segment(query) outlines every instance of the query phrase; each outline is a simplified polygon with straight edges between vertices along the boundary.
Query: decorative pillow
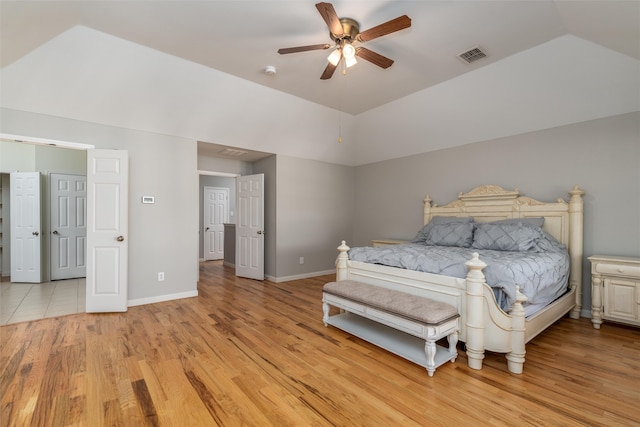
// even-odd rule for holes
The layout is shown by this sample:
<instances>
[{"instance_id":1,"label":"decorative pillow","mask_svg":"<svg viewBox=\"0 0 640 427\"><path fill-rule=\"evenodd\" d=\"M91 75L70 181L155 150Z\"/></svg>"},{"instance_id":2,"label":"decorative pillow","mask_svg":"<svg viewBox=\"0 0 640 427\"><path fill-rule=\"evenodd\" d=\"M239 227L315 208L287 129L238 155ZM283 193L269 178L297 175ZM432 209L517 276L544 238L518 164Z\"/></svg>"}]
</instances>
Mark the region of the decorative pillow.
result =
<instances>
[{"instance_id":1,"label":"decorative pillow","mask_svg":"<svg viewBox=\"0 0 640 427\"><path fill-rule=\"evenodd\" d=\"M541 237L542 230L539 227L520 222L514 223L496 223L476 223L473 240L471 247L477 249L485 249L503 251L517 251L524 252L535 248L537 239Z\"/></svg>"},{"instance_id":2,"label":"decorative pillow","mask_svg":"<svg viewBox=\"0 0 640 427\"><path fill-rule=\"evenodd\" d=\"M416 236L412 241L412 243L425 243L428 237L429 231L436 225L452 223L473 223L473 217L457 217L435 216L418 232Z\"/></svg>"},{"instance_id":3,"label":"decorative pillow","mask_svg":"<svg viewBox=\"0 0 640 427\"><path fill-rule=\"evenodd\" d=\"M473 241L474 225L472 222L449 222L451 223L435 224L428 230L425 242L426 245L443 246L470 247Z\"/></svg>"}]
</instances>

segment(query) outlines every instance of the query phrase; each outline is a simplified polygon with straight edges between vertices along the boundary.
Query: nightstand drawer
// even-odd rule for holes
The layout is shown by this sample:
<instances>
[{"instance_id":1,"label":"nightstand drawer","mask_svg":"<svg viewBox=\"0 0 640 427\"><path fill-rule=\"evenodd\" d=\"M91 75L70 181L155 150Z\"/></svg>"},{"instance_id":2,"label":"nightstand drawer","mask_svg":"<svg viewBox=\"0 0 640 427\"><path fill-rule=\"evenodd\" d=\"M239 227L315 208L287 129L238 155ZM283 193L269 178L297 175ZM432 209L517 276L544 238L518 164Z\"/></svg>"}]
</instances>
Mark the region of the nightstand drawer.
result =
<instances>
[{"instance_id":1,"label":"nightstand drawer","mask_svg":"<svg viewBox=\"0 0 640 427\"><path fill-rule=\"evenodd\" d=\"M617 276L623 276L635 278L640 278L640 266L632 266L628 265L612 264L603 263L595 265L595 270L597 273L610 275Z\"/></svg>"}]
</instances>

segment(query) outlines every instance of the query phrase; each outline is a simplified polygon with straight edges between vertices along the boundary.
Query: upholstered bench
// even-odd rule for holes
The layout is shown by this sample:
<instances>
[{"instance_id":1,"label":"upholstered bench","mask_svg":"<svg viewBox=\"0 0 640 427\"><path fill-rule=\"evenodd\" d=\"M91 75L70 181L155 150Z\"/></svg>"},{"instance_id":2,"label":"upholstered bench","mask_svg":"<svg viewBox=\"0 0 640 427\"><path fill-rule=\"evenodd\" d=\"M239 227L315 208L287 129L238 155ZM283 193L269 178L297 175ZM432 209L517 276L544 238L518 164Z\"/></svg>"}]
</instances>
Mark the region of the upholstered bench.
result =
<instances>
[{"instance_id":1,"label":"upholstered bench","mask_svg":"<svg viewBox=\"0 0 640 427\"><path fill-rule=\"evenodd\" d=\"M459 314L455 307L445 303L395 290L350 280L326 283L323 288L323 321L326 326L330 324L405 358L426 368L431 377L437 368L448 361L454 362L457 356L457 346L459 326ZM341 309L340 314L329 316L330 305ZM448 349L435 343L445 336L448 341Z\"/></svg>"}]
</instances>

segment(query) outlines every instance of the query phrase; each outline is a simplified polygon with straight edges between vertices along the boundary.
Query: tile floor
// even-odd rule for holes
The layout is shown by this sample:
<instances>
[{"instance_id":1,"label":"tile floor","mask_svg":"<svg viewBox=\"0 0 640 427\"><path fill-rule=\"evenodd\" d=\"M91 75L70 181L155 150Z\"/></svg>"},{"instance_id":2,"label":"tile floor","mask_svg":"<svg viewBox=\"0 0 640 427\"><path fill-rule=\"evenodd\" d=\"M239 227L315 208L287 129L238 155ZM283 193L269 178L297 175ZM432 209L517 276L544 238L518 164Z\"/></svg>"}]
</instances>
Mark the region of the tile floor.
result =
<instances>
[{"instance_id":1,"label":"tile floor","mask_svg":"<svg viewBox=\"0 0 640 427\"><path fill-rule=\"evenodd\" d=\"M84 278L38 283L40 284L0 282L0 325L77 313L85 311L85 291L86 283Z\"/></svg>"}]
</instances>

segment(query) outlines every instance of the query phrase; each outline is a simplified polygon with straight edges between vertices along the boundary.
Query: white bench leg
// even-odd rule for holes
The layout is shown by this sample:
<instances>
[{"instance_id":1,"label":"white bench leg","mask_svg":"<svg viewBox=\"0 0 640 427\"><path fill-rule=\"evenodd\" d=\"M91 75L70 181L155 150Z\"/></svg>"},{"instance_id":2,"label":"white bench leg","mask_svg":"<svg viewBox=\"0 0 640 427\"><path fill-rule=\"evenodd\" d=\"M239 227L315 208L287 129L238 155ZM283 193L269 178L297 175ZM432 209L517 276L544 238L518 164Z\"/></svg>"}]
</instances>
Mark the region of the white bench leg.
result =
<instances>
[{"instance_id":1,"label":"white bench leg","mask_svg":"<svg viewBox=\"0 0 640 427\"><path fill-rule=\"evenodd\" d=\"M458 353L457 354L458 333L459 332L455 331L454 332L447 336L447 338L449 345L449 352L452 357L450 360L452 363L456 360Z\"/></svg>"},{"instance_id":2,"label":"white bench leg","mask_svg":"<svg viewBox=\"0 0 640 427\"><path fill-rule=\"evenodd\" d=\"M325 328L328 324L329 314L330 308L329 304L323 301L322 305L323 313L323 321Z\"/></svg>"},{"instance_id":3,"label":"white bench leg","mask_svg":"<svg viewBox=\"0 0 640 427\"><path fill-rule=\"evenodd\" d=\"M425 343L425 351L427 358L427 364L426 368L429 376L433 376L435 369L435 365L436 345L435 341L431 340L427 340Z\"/></svg>"}]
</instances>

